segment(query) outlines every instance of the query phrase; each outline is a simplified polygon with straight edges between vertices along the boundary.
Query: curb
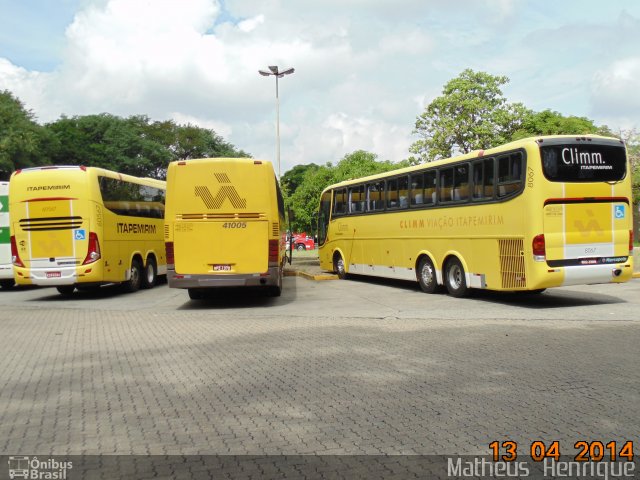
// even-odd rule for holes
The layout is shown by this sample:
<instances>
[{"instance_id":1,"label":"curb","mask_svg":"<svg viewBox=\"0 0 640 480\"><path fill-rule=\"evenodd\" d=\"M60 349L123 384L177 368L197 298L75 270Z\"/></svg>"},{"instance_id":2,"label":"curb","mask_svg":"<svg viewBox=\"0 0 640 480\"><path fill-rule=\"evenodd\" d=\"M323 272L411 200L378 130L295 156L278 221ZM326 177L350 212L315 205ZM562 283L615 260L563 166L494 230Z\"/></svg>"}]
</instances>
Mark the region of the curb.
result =
<instances>
[{"instance_id":1,"label":"curb","mask_svg":"<svg viewBox=\"0 0 640 480\"><path fill-rule=\"evenodd\" d=\"M302 277L309 280L319 281L330 280L337 280L338 276L334 274L325 273L321 274L311 274L306 272L300 271L285 270L284 275L287 276L297 276Z\"/></svg>"}]
</instances>

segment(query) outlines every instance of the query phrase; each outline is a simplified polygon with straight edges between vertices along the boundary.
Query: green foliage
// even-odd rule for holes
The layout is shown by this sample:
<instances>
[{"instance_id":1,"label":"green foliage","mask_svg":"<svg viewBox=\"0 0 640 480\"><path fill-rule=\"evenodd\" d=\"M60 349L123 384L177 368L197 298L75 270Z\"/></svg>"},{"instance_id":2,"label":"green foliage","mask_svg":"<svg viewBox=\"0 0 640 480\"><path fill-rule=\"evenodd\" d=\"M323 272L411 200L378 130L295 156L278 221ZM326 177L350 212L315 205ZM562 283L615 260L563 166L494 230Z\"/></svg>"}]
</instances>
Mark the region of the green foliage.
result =
<instances>
[{"instance_id":1,"label":"green foliage","mask_svg":"<svg viewBox=\"0 0 640 480\"><path fill-rule=\"evenodd\" d=\"M520 103L509 104L503 96L500 87L509 81L506 76L494 76L484 72L476 72L467 68L457 77L451 80L444 86L442 94L434 100L416 120L414 132L421 137L410 148L410 152L418 155L408 160L414 164L423 161L431 161L452 156L456 147L463 153L478 149L485 149L508 141L521 126L522 119L529 111Z\"/></svg>"},{"instance_id":2,"label":"green foliage","mask_svg":"<svg viewBox=\"0 0 640 480\"><path fill-rule=\"evenodd\" d=\"M294 166L292 169L284 173L281 177L280 182L283 193L285 196L293 192L295 192L302 183L305 176L309 170L314 170L320 168L317 164L311 163L312 164L298 165Z\"/></svg>"},{"instance_id":3,"label":"green foliage","mask_svg":"<svg viewBox=\"0 0 640 480\"><path fill-rule=\"evenodd\" d=\"M394 163L387 161L377 161L377 155L363 150L359 150L345 156L334 166L330 163L324 166L311 165L294 167L295 172L289 175L290 171L281 176L290 193L287 199L287 204L294 214L294 219L291 223L292 231L314 232L316 228L316 212L319 204L320 194L328 185L349 179L357 178L408 166L408 162ZM290 186L295 183L290 180L298 181L296 190L289 190ZM302 179L298 178L302 171Z\"/></svg>"},{"instance_id":4,"label":"green foliage","mask_svg":"<svg viewBox=\"0 0 640 480\"><path fill-rule=\"evenodd\" d=\"M134 116L123 118L104 113L99 115L77 116L70 118L64 117L46 126L55 140L51 155L52 163L57 164L96 166L132 175L162 179L166 177L166 170L169 162L175 160L220 156L225 157L249 156L244 152L237 150L213 131L190 125L177 125L173 121L153 122L146 116Z\"/></svg>"},{"instance_id":5,"label":"green foliage","mask_svg":"<svg viewBox=\"0 0 640 480\"><path fill-rule=\"evenodd\" d=\"M34 121L33 114L25 109L24 105L8 91L0 91L0 180L7 180L12 172L17 169L50 163L47 154L47 149L50 139L46 131Z\"/></svg>"},{"instance_id":6,"label":"green foliage","mask_svg":"<svg viewBox=\"0 0 640 480\"><path fill-rule=\"evenodd\" d=\"M568 116L564 117L561 113L549 109L539 112L527 112L522 120L520 127L514 134L512 139L515 140L532 136L543 135L584 134L607 134L606 127L597 127L592 120L585 117Z\"/></svg>"}]
</instances>

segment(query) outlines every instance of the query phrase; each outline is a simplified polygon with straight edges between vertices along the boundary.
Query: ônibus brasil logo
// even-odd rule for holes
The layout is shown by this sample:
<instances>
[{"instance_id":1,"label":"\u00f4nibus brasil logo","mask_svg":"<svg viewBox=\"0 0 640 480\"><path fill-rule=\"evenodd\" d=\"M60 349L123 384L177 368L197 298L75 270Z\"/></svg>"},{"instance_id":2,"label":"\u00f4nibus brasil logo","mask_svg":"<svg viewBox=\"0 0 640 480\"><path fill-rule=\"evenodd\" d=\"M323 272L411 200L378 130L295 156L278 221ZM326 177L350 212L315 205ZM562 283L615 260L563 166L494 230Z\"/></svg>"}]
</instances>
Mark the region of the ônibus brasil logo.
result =
<instances>
[{"instance_id":1,"label":"\u00f4nibus brasil logo","mask_svg":"<svg viewBox=\"0 0 640 480\"><path fill-rule=\"evenodd\" d=\"M71 461L60 461L50 458L44 460L40 460L35 456L31 458L27 456L9 456L8 462L9 474L9 479L19 478L45 480L63 480L67 479L67 471L73 468Z\"/></svg>"}]
</instances>

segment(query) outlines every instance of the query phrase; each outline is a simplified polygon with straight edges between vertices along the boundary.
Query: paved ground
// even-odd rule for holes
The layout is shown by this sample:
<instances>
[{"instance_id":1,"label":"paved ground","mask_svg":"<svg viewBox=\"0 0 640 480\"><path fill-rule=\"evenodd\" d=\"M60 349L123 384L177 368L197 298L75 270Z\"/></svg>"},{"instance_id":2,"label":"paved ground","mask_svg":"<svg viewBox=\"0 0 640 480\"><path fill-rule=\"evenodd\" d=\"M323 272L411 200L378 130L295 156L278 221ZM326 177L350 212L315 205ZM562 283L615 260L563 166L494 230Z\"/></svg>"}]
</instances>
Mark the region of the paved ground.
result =
<instances>
[{"instance_id":1,"label":"paved ground","mask_svg":"<svg viewBox=\"0 0 640 480\"><path fill-rule=\"evenodd\" d=\"M9 454L349 454L487 454L490 441L512 439L527 447L533 440L562 441L563 453L574 454L573 444L580 440L639 440L640 424L640 279L627 284L556 289L539 296L484 294L465 300L421 293L414 284L368 280L313 282L300 277L286 277L284 295L276 300L240 291L203 301L189 301L185 292L163 286L125 296L107 288L97 294L75 294L72 299L63 299L52 289L18 289L0 294L0 453Z\"/></svg>"}]
</instances>

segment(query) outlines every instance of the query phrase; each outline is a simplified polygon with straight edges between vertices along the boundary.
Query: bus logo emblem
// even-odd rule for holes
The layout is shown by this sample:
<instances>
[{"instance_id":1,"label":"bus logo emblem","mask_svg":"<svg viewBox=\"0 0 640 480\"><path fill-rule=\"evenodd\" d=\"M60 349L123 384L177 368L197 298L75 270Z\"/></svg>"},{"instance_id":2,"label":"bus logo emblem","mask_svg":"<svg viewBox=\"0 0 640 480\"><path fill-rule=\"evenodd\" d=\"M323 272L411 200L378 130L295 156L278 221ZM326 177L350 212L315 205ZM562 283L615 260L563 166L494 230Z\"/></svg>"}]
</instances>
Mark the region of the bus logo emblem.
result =
<instances>
[{"instance_id":1,"label":"bus logo emblem","mask_svg":"<svg viewBox=\"0 0 640 480\"><path fill-rule=\"evenodd\" d=\"M195 196L201 198L207 208L212 209L220 209L227 198L235 209L246 209L246 199L240 197L240 196L228 177L225 173L215 173L216 180L221 184L220 188L215 197L211 193L211 192L207 186L195 186Z\"/></svg>"},{"instance_id":2,"label":"bus logo emblem","mask_svg":"<svg viewBox=\"0 0 640 480\"><path fill-rule=\"evenodd\" d=\"M624 205L616 205L615 208L614 213L615 219L624 219L625 217L625 209Z\"/></svg>"},{"instance_id":3,"label":"bus logo emblem","mask_svg":"<svg viewBox=\"0 0 640 480\"><path fill-rule=\"evenodd\" d=\"M76 229L78 230L74 230L74 240L85 240L86 238L86 233L85 229Z\"/></svg>"}]
</instances>

